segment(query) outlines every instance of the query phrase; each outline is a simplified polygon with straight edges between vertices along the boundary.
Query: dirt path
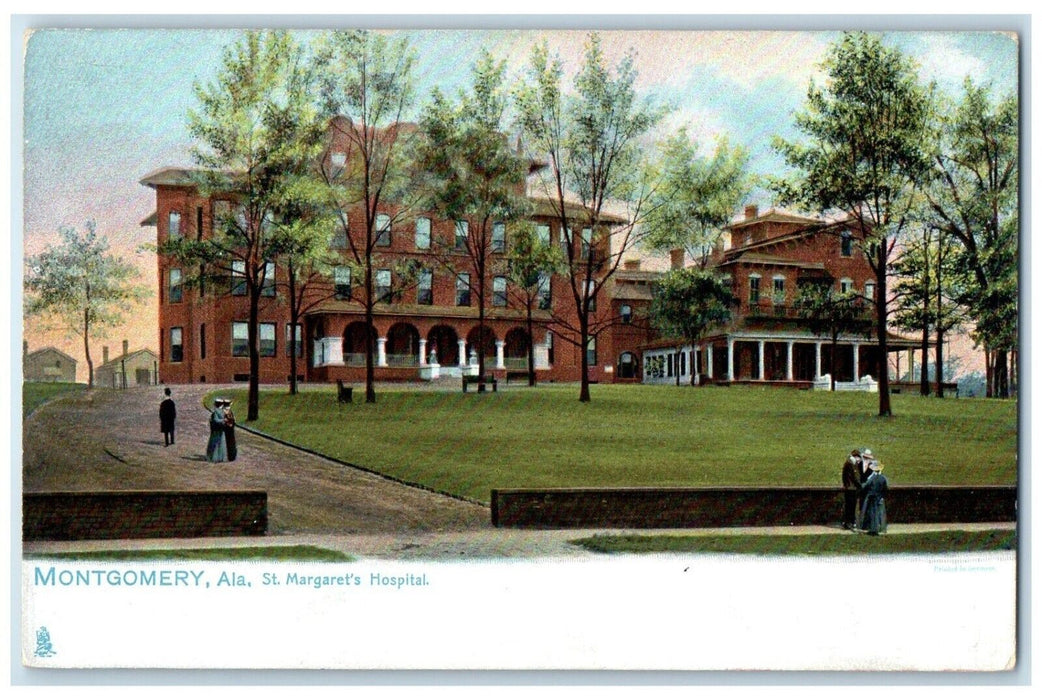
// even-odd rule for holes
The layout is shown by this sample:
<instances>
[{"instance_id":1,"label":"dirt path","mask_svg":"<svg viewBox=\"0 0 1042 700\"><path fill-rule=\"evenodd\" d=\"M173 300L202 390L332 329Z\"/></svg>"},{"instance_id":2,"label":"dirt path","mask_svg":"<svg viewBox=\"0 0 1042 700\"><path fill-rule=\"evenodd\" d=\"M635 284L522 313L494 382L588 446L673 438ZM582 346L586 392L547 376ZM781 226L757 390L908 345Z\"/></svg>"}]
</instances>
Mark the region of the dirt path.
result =
<instances>
[{"instance_id":1,"label":"dirt path","mask_svg":"<svg viewBox=\"0 0 1042 700\"><path fill-rule=\"evenodd\" d=\"M200 402L204 394L215 389L213 385L172 386L178 409L177 444L165 448L159 428L158 406L163 397L161 387L134 388L124 391L96 390L74 397L60 398L36 410L24 423L23 490L27 492L56 490L215 489L260 489L268 492L270 535L317 534L381 534L460 531L491 528L488 508L404 485L289 448L238 430L239 459L232 463L210 464L205 458L209 415Z\"/></svg>"}]
</instances>

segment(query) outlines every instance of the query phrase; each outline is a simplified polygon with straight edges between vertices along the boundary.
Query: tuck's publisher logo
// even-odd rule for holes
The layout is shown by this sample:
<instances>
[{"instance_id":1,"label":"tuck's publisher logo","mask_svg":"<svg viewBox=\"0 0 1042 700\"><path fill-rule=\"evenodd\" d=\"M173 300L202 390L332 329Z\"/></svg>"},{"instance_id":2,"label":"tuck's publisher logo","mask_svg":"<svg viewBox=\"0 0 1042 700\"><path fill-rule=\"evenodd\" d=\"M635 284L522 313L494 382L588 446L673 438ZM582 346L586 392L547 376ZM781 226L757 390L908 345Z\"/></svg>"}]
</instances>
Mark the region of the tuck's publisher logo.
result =
<instances>
[{"instance_id":1,"label":"tuck's publisher logo","mask_svg":"<svg viewBox=\"0 0 1042 700\"><path fill-rule=\"evenodd\" d=\"M45 658L55 656L56 652L53 647L51 640L50 634L46 627L40 627L36 633L36 641L35 656Z\"/></svg>"}]
</instances>

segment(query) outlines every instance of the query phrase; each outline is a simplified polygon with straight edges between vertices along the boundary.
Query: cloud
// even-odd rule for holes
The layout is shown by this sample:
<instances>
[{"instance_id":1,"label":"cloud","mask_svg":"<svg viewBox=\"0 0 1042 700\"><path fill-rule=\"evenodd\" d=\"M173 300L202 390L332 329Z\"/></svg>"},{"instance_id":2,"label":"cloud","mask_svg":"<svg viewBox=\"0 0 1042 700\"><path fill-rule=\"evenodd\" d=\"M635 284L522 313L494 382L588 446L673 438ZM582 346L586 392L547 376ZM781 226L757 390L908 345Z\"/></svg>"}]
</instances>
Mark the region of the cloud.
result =
<instances>
[{"instance_id":1,"label":"cloud","mask_svg":"<svg viewBox=\"0 0 1042 700\"><path fill-rule=\"evenodd\" d=\"M972 55L963 50L957 35L949 33L922 34L921 40L923 48L916 57L921 69L921 77L925 80L934 80L948 84L959 84L968 74L979 80L985 73L985 64L978 56Z\"/></svg>"}]
</instances>

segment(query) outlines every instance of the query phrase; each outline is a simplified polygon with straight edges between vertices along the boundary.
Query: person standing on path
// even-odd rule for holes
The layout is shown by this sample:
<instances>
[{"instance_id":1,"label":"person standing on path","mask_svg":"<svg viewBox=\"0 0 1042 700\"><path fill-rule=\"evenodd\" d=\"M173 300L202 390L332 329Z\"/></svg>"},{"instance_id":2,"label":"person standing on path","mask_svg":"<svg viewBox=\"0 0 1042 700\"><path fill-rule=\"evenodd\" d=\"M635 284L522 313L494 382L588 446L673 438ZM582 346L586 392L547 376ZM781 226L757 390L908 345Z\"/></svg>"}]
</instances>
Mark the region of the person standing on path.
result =
<instances>
[{"instance_id":1,"label":"person standing on path","mask_svg":"<svg viewBox=\"0 0 1042 700\"><path fill-rule=\"evenodd\" d=\"M161 402L159 412L161 427L161 431L164 436L164 446L174 445L175 441L175 432L176 410L175 402L171 399L171 389L167 387L164 391L166 398Z\"/></svg>"},{"instance_id":2,"label":"person standing on path","mask_svg":"<svg viewBox=\"0 0 1042 700\"><path fill-rule=\"evenodd\" d=\"M225 416L222 399L215 399L213 410L210 416L210 435L206 452L207 460L212 463L223 462L227 460L227 446L225 434Z\"/></svg>"},{"instance_id":3,"label":"person standing on path","mask_svg":"<svg viewBox=\"0 0 1042 700\"><path fill-rule=\"evenodd\" d=\"M857 530L857 512L858 496L862 485L864 470L860 450L854 448L844 463L842 469L842 479L844 502L842 525L845 530Z\"/></svg>"},{"instance_id":4,"label":"person standing on path","mask_svg":"<svg viewBox=\"0 0 1042 700\"><path fill-rule=\"evenodd\" d=\"M235 461L237 454L237 448L235 434L235 418L231 408L232 402L230 399L225 399L223 403L225 418L224 417L225 425L224 429L228 462Z\"/></svg>"},{"instance_id":5,"label":"person standing on path","mask_svg":"<svg viewBox=\"0 0 1042 700\"><path fill-rule=\"evenodd\" d=\"M870 472L862 488L864 496L863 507L861 518L861 527L868 535L878 535L886 531L887 525L885 499L888 489L888 484L886 478L882 473L883 465L877 461L867 463Z\"/></svg>"}]
</instances>

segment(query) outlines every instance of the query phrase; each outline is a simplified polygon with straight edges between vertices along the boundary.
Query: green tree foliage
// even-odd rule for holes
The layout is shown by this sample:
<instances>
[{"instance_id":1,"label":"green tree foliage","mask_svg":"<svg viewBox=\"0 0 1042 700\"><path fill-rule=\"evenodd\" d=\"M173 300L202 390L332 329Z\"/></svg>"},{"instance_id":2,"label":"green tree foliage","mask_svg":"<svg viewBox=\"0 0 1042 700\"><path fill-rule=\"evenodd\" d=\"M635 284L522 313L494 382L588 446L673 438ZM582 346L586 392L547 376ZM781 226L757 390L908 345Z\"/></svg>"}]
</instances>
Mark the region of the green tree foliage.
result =
<instances>
[{"instance_id":1,"label":"green tree foliage","mask_svg":"<svg viewBox=\"0 0 1042 700\"><path fill-rule=\"evenodd\" d=\"M62 243L26 260L26 275L24 281L26 316L47 319L82 338L88 370L88 385L93 386L94 368L90 348L91 335L99 329L120 324L130 305L147 297L147 289L132 282L138 275L136 268L110 253L107 238L98 235L95 221L87 221L85 234L80 234L73 228L63 227L60 231Z\"/></svg>"},{"instance_id":2,"label":"green tree foliage","mask_svg":"<svg viewBox=\"0 0 1042 700\"><path fill-rule=\"evenodd\" d=\"M1017 272L1019 243L1019 123L1017 98L1013 94L995 99L989 86L977 85L967 78L961 101L945 110L940 119L939 144L933 158L935 178L927 192L934 220L941 230L961 244L962 265L971 272L974 284L968 285L963 299L975 324L973 337L985 350L987 358L987 396L1009 396L1009 354L1018 347L1018 281Z\"/></svg>"},{"instance_id":3,"label":"green tree foliage","mask_svg":"<svg viewBox=\"0 0 1042 700\"><path fill-rule=\"evenodd\" d=\"M363 280L358 301L363 305L366 328L373 329L374 305L396 298L394 292L386 299L377 298L375 279L377 269L391 269L393 291L399 292L414 281L416 271L412 261L388 260L378 249L390 237L392 229L407 219L412 206L407 195L412 181L409 154L414 127L406 122L415 101L415 53L405 38L393 40L382 34L363 30L333 32L320 38L316 52L319 66L322 104L331 132L322 160L321 175L326 187L327 204L337 219L338 234L346 241L352 278ZM366 334L366 403L376 402L374 365L375 333ZM333 137L348 146L342 163L332 160ZM348 212L360 210L363 216L363 231L355 231L349 224ZM388 218L378 226L378 217Z\"/></svg>"},{"instance_id":4,"label":"green tree foliage","mask_svg":"<svg viewBox=\"0 0 1042 700\"><path fill-rule=\"evenodd\" d=\"M823 284L809 283L801 285L795 304L796 311L814 336L829 338L831 343L831 356L830 367L831 383L830 390L835 391L837 351L839 335L858 334L869 337L871 330L871 323L864 299L855 292L839 293L831 283Z\"/></svg>"},{"instance_id":5,"label":"green tree foliage","mask_svg":"<svg viewBox=\"0 0 1042 700\"><path fill-rule=\"evenodd\" d=\"M511 284L511 296L526 309L526 327L528 338L528 386L536 386L534 350L534 313L537 308L544 310L550 306L543 303L543 295L549 293L553 275L562 268L562 252L560 248L548 242L540 241L532 225L524 221L515 227L510 243L507 265L507 277Z\"/></svg>"},{"instance_id":6,"label":"green tree foliage","mask_svg":"<svg viewBox=\"0 0 1042 700\"><path fill-rule=\"evenodd\" d=\"M965 269L961 263L961 251L955 240L930 225L924 225L920 236L916 238L909 236L903 249L893 265L892 271L897 281L894 287L896 302L894 321L897 328L920 333L923 361L920 376L920 392L924 397L930 394L926 360L932 329L935 343L935 365L942 368L936 387L938 397L943 397L943 388L940 378L944 373L943 342L946 335L960 326L965 320L964 308L958 303L965 293L967 278Z\"/></svg>"},{"instance_id":7,"label":"green tree foliage","mask_svg":"<svg viewBox=\"0 0 1042 700\"><path fill-rule=\"evenodd\" d=\"M731 147L726 138L720 138L711 157L699 155L698 145L681 129L662 144L662 157L659 174L660 183L652 196L645 223L644 245L659 251L682 250L701 267L705 267L713 248L719 241L723 230L750 191L750 179L747 172L747 153L740 147Z\"/></svg>"},{"instance_id":8,"label":"green tree foliage","mask_svg":"<svg viewBox=\"0 0 1042 700\"><path fill-rule=\"evenodd\" d=\"M460 93L455 103L435 88L419 122L423 137L417 152L417 166L426 176L425 192L428 206L447 220L467 223L466 233L459 230L453 241L439 244L436 251L440 264L457 279L466 279L477 300L479 377L485 377L485 319L489 301L488 286L490 274L506 271L503 258L496 256L498 243L493 240L495 226L507 227L527 214L529 207L524 191L527 160L511 147L504 133L509 95L504 84L505 62L496 60L484 49L472 68L472 82L469 91Z\"/></svg>"},{"instance_id":9,"label":"green tree foliage","mask_svg":"<svg viewBox=\"0 0 1042 700\"><path fill-rule=\"evenodd\" d=\"M546 167L538 172L538 186L563 237L568 279L573 303L570 314L555 314L553 324L557 337L583 349L615 320L607 317L594 318L592 310L599 292L610 280L621 263L624 253L639 241L637 233L652 189L642 151L642 139L661 118L662 111L639 99L634 85L637 77L634 52L630 51L612 68L607 65L598 34L591 34L585 43L583 59L573 83L574 92L565 93L563 62L559 56L551 56L547 43L535 46L523 82L515 92L519 123L527 149L538 159L546 159ZM581 352L580 402L590 401L587 352ZM586 236L585 245L574 245L575 235ZM609 203L625 209L625 214L609 211Z\"/></svg>"},{"instance_id":10,"label":"green tree foliage","mask_svg":"<svg viewBox=\"0 0 1042 700\"><path fill-rule=\"evenodd\" d=\"M217 76L210 83L194 85L198 106L189 112L189 133L196 141L191 154L201 170L197 176L200 191L207 196L227 198L230 204L216 212L214 236L193 240L182 238L164 243L159 252L205 268L204 275L227 279L230 274L244 285L248 303L249 384L247 421L258 417L259 348L258 344L259 306L264 289L275 282L266 278L271 266L287 249L286 239L297 226L287 218L313 190L306 181L313 176L312 167L322 147L325 124L313 100L314 74L306 50L285 31L249 31L225 50Z\"/></svg>"},{"instance_id":11,"label":"green tree foliage","mask_svg":"<svg viewBox=\"0 0 1042 700\"><path fill-rule=\"evenodd\" d=\"M932 107L930 93L919 85L913 63L897 49L885 47L877 36L852 31L831 46L822 67L827 75L823 88L811 83L803 110L796 117L796 127L808 139L802 143L776 139L775 146L798 174L791 182L774 182L781 199L821 212L841 211L854 218L864 253L876 276L876 334L881 367L879 382L879 416L892 415L886 359L887 355L887 274L895 245L909 222L914 195L929 170L928 129Z\"/></svg>"},{"instance_id":12,"label":"green tree foliage","mask_svg":"<svg viewBox=\"0 0 1042 700\"><path fill-rule=\"evenodd\" d=\"M732 295L730 286L712 271L696 268L670 270L655 286L650 309L651 324L668 337L682 340L693 347L706 331L713 327L729 323L737 300ZM695 384L695 373L693 367L691 373L691 385Z\"/></svg>"}]
</instances>

